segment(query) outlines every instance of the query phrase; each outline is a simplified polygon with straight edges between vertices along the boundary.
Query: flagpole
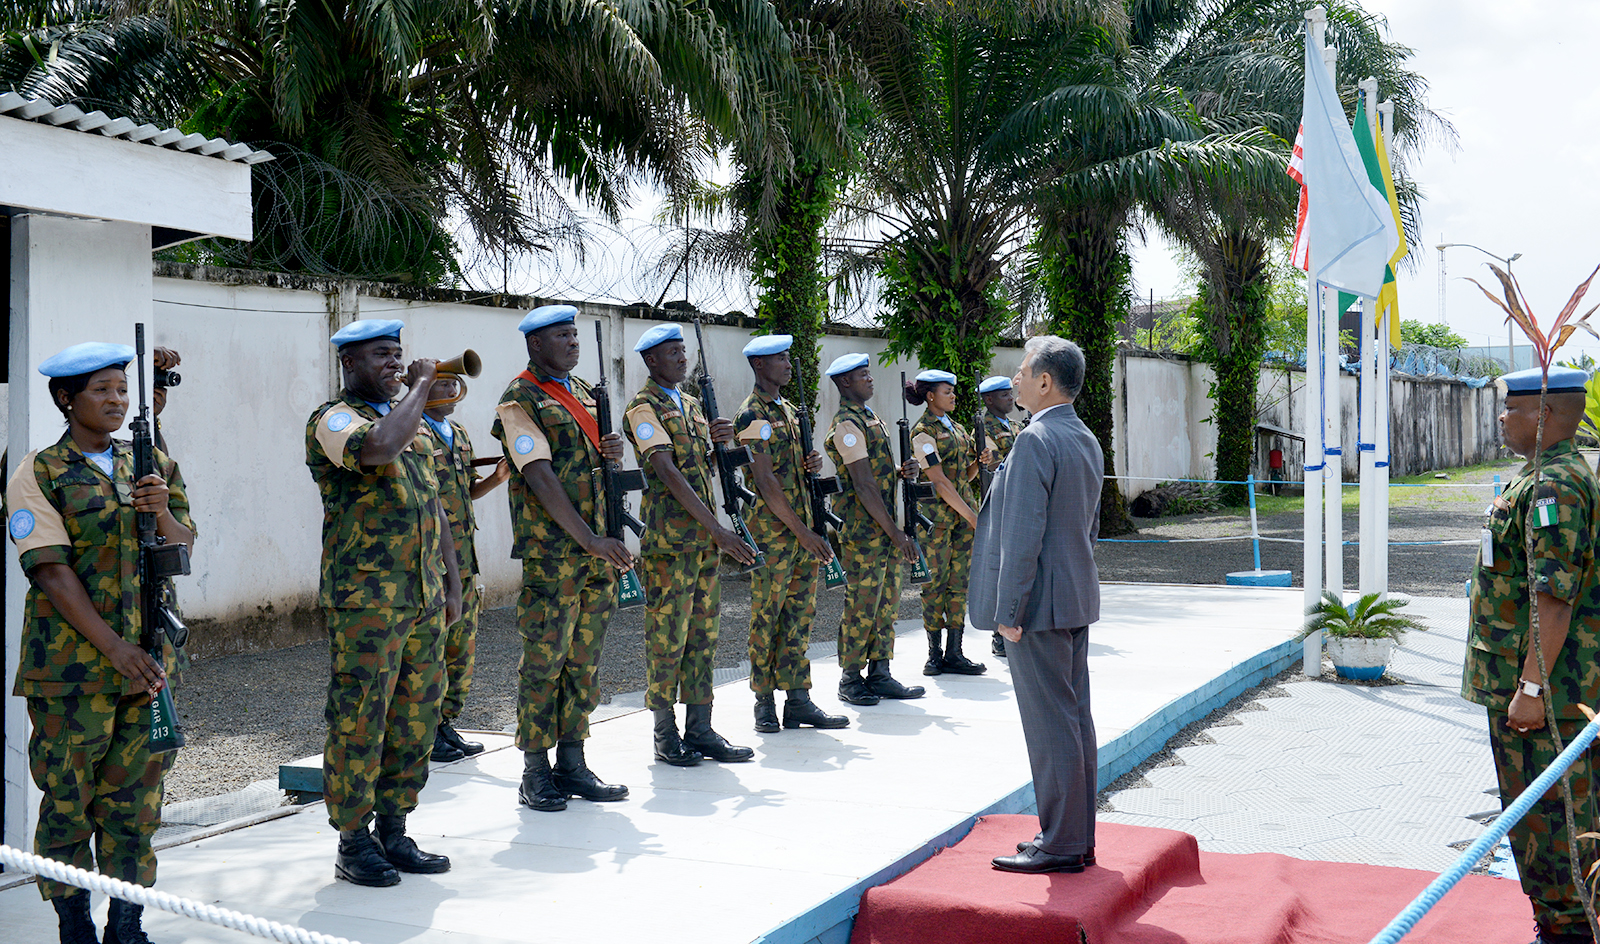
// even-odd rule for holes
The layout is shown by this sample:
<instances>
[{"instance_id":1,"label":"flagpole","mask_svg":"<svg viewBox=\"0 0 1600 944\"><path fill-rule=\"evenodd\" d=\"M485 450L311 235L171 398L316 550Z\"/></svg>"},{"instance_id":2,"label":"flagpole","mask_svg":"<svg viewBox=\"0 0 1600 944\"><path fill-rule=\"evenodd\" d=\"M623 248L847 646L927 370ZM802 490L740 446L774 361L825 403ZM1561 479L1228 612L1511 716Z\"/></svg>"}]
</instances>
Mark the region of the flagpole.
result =
<instances>
[{"instance_id":1,"label":"flagpole","mask_svg":"<svg viewBox=\"0 0 1600 944\"><path fill-rule=\"evenodd\" d=\"M1323 386L1324 494L1324 589L1342 597L1343 583L1342 514L1342 403L1340 391L1339 351L1339 322L1342 312L1336 311L1329 314L1324 306L1321 372ZM1317 38L1331 83L1337 87L1336 50L1325 44L1325 15L1318 6Z\"/></svg>"},{"instance_id":2,"label":"flagpole","mask_svg":"<svg viewBox=\"0 0 1600 944\"><path fill-rule=\"evenodd\" d=\"M1378 591L1377 583L1376 462L1375 443L1378 435L1377 392L1377 376L1374 337L1377 301L1363 298L1361 302L1360 335L1360 380L1358 390L1359 419L1357 440L1359 464L1359 556L1358 591L1363 596ZM1370 131L1375 133L1377 79L1369 76L1358 85Z\"/></svg>"},{"instance_id":3,"label":"flagpole","mask_svg":"<svg viewBox=\"0 0 1600 944\"><path fill-rule=\"evenodd\" d=\"M1323 309L1322 294L1312 267L1308 266L1306 289L1307 310L1305 378L1303 392L1304 428L1303 471L1303 564L1302 571L1305 605L1308 610L1320 601L1323 569L1322 501L1324 489L1324 447L1322 415L1323 387L1320 370ZM1325 12L1321 6L1314 6L1305 12L1306 26L1313 49L1322 49L1325 32ZM1320 673L1320 633L1306 639L1304 669L1308 676Z\"/></svg>"},{"instance_id":4,"label":"flagpole","mask_svg":"<svg viewBox=\"0 0 1600 944\"><path fill-rule=\"evenodd\" d=\"M1377 535L1376 590L1386 598L1388 589L1390 480L1391 435L1390 372L1392 319L1397 312L1393 309L1387 309L1378 328L1377 364L1378 390L1375 407L1380 423L1375 429L1377 484ZM1392 99L1378 105L1379 128L1386 152L1391 153L1392 130L1394 103Z\"/></svg>"}]
</instances>

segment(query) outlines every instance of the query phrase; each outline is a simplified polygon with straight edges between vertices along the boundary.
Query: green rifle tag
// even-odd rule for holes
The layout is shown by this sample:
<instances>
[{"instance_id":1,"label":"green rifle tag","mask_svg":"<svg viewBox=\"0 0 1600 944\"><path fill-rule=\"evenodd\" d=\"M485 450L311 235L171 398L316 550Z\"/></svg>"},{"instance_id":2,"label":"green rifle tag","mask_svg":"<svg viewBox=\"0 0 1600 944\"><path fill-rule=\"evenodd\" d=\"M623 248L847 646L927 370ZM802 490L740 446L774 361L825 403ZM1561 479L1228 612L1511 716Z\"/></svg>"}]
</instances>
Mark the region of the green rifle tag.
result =
<instances>
[{"instance_id":1,"label":"green rifle tag","mask_svg":"<svg viewBox=\"0 0 1600 944\"><path fill-rule=\"evenodd\" d=\"M925 557L919 545L917 545L917 558L913 566L910 579L913 584L925 584L931 581L931 575Z\"/></svg>"},{"instance_id":2,"label":"green rifle tag","mask_svg":"<svg viewBox=\"0 0 1600 944\"><path fill-rule=\"evenodd\" d=\"M741 572L748 573L764 565L765 561L764 553L750 533L742 517L736 516L732 518L737 533L756 555L753 563L742 568Z\"/></svg>"},{"instance_id":3,"label":"green rifle tag","mask_svg":"<svg viewBox=\"0 0 1600 944\"><path fill-rule=\"evenodd\" d=\"M646 602L642 584L635 570L631 569L622 574L617 584L616 602L619 609L628 609L644 605Z\"/></svg>"},{"instance_id":4,"label":"green rifle tag","mask_svg":"<svg viewBox=\"0 0 1600 944\"><path fill-rule=\"evenodd\" d=\"M848 579L836 555L826 566L824 573L825 589L837 589L848 585Z\"/></svg>"},{"instance_id":5,"label":"green rifle tag","mask_svg":"<svg viewBox=\"0 0 1600 944\"><path fill-rule=\"evenodd\" d=\"M149 741L148 749L151 754L157 754L174 751L184 746L185 740L178 722L170 687L164 687L151 701L150 716Z\"/></svg>"}]
</instances>

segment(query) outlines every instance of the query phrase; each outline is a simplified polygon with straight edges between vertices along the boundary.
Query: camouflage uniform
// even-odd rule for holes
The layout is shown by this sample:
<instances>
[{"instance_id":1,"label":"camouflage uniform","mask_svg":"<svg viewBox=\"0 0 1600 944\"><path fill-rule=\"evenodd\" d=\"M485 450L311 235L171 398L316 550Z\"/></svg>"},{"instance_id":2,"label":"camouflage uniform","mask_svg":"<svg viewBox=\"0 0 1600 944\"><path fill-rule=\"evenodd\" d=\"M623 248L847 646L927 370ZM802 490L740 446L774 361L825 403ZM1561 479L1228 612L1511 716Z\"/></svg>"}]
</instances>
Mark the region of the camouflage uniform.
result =
<instances>
[{"instance_id":1,"label":"camouflage uniform","mask_svg":"<svg viewBox=\"0 0 1600 944\"><path fill-rule=\"evenodd\" d=\"M577 513L597 533L603 533L599 452L567 409L536 384L519 375L502 395L492 429L516 472L510 479L508 493L513 529L512 557L523 561L523 579L516 612L524 641L519 673L517 747L524 751L545 751L560 741L581 741L589 736L589 716L600 700L597 676L607 623L614 604L617 575L609 563L586 553L539 503L521 472L530 461L547 459ZM572 376L571 392L593 415L595 407L590 385Z\"/></svg>"},{"instance_id":2,"label":"camouflage uniform","mask_svg":"<svg viewBox=\"0 0 1600 944\"><path fill-rule=\"evenodd\" d=\"M990 473L997 470L1009 454L1015 442L1017 433L1024 425L1021 420L1002 418L985 409L983 421L987 445L992 450L993 458L989 466Z\"/></svg>"},{"instance_id":3,"label":"camouflage uniform","mask_svg":"<svg viewBox=\"0 0 1600 944\"><path fill-rule=\"evenodd\" d=\"M365 827L375 815L408 815L428 775L428 761L442 697L445 573L437 506L439 488L432 455L434 442L421 429L394 461L378 468L363 467L358 459L365 439L382 413L355 395L342 390L340 398L316 408L307 421L306 461L321 493L324 515L320 603L327 617L332 669L325 712L328 729L323 765L324 791L331 825L342 832Z\"/></svg>"},{"instance_id":4,"label":"camouflage uniform","mask_svg":"<svg viewBox=\"0 0 1600 944\"><path fill-rule=\"evenodd\" d=\"M922 589L924 628L929 631L962 630L965 625L966 597L975 529L951 506L938 496L918 506L934 524L921 543L931 579ZM967 505L977 510L974 482L966 477L967 470L977 458L974 438L958 423L945 417L949 425L926 410L912 429L913 451L923 472L935 464L939 465Z\"/></svg>"},{"instance_id":5,"label":"camouflage uniform","mask_svg":"<svg viewBox=\"0 0 1600 944\"><path fill-rule=\"evenodd\" d=\"M661 449L671 450L671 460L706 507L714 509L709 424L698 398L680 391L681 406L653 379L630 401L625 413L625 427L647 482L641 509L647 533L641 538L641 574L647 602L646 652L647 664L647 709L671 709L677 701L694 706L712 703L712 670L717 637L720 594L717 572L720 556L709 531L695 520L655 474L648 457Z\"/></svg>"},{"instance_id":6,"label":"camouflage uniform","mask_svg":"<svg viewBox=\"0 0 1600 944\"><path fill-rule=\"evenodd\" d=\"M175 754L148 752L149 695L116 670L110 659L73 627L36 583L29 583L24 602L24 619L14 696L25 697L32 731L28 744L31 775L43 794L35 835L35 853L50 858L147 887L156 881L157 862L150 842L160 823L164 776ZM132 454L129 443L113 442L113 476L109 478L85 458L68 433L53 445L29 454L19 463L7 489L8 525L25 573L49 563L67 564L78 574L97 613L126 641L139 645L142 630L135 516L131 502ZM184 483L175 463L158 451L155 460L168 484L170 511L181 524L193 530ZM78 894L75 887L41 879L38 887L46 900ZM165 668L174 670L173 652L162 636Z\"/></svg>"},{"instance_id":7,"label":"camouflage uniform","mask_svg":"<svg viewBox=\"0 0 1600 944\"><path fill-rule=\"evenodd\" d=\"M1550 523L1534 527L1534 553L1538 590L1574 606L1567 642L1551 666L1545 693L1557 717L1564 745L1586 725L1578 704L1600 704L1600 585L1595 564L1597 514L1600 510L1600 484L1570 439L1544 451L1543 481L1535 488L1531 462L1489 506L1486 527L1492 532L1492 560L1485 562L1481 548L1471 588L1471 628L1463 678L1462 696L1488 708L1491 740L1503 806L1510 804L1557 755L1547 727L1524 735L1508 729L1506 712L1517 687L1528 648L1529 602L1526 544L1529 504L1548 503ZM1587 934L1587 924L1570 871L1568 834L1559 787L1553 787L1510 832L1523 889L1532 901L1537 922L1549 932ZM1594 831L1600 817L1591 789L1593 748L1571 768L1577 831ZM1578 853L1585 868L1595 860L1597 849L1593 841L1583 841Z\"/></svg>"},{"instance_id":8,"label":"camouflage uniform","mask_svg":"<svg viewBox=\"0 0 1600 944\"><path fill-rule=\"evenodd\" d=\"M766 555L765 565L752 573L749 657L751 667L750 686L758 695L812 688L807 652L816 606L820 565L758 494L746 523L754 539ZM792 405L756 389L742 403L736 421L739 439L755 454L768 456L787 502L804 523L815 529L818 525L810 519L809 496L804 478L804 458L811 445L800 442L798 420Z\"/></svg>"},{"instance_id":9,"label":"camouflage uniform","mask_svg":"<svg viewBox=\"0 0 1600 944\"><path fill-rule=\"evenodd\" d=\"M452 429L452 444L448 446L431 427L427 431L433 437L434 456L441 504L449 521L457 557L462 589L462 616L446 633L443 653L445 678L441 717L442 722L453 722L460 714L471 687L474 667L475 639L481 604L481 595L478 584L479 564L475 549L476 521L471 489L482 477L475 472L473 447L465 428L446 417Z\"/></svg>"},{"instance_id":10,"label":"camouflage uniform","mask_svg":"<svg viewBox=\"0 0 1600 944\"><path fill-rule=\"evenodd\" d=\"M865 667L869 662L893 659L894 629L902 582L901 555L890 538L867 511L846 468L852 462L866 458L886 508L893 514L898 468L890 449L888 434L882 420L866 406L844 402L836 412L825 449L839 471L841 490L832 506L845 525L840 529L838 554L849 581L839 634L838 650L841 667L849 669Z\"/></svg>"}]
</instances>

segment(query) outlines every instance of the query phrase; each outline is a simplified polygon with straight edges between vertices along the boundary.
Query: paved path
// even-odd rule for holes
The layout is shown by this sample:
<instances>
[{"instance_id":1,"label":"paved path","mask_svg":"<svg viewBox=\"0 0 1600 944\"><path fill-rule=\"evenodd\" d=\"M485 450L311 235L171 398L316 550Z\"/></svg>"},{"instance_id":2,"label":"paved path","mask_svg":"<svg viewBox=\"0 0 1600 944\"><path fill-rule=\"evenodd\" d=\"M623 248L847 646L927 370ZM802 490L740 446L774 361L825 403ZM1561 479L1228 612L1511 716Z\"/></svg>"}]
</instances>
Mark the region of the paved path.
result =
<instances>
[{"instance_id":1,"label":"paved path","mask_svg":"<svg viewBox=\"0 0 1600 944\"><path fill-rule=\"evenodd\" d=\"M1175 751L1180 763L1148 770L1143 785L1104 797L1113 811L1100 814L1103 821L1181 829L1198 837L1202 850L1233 853L1276 852L1300 858L1444 870L1500 809L1483 708L1458 696L1466 632L1466 599L1414 598L1408 611L1427 620L1429 631L1411 633L1397 653L1390 672L1407 684L1371 688L1333 682L1331 664L1320 681L1296 674L1227 719L1206 729L1199 742Z\"/></svg>"}]
</instances>

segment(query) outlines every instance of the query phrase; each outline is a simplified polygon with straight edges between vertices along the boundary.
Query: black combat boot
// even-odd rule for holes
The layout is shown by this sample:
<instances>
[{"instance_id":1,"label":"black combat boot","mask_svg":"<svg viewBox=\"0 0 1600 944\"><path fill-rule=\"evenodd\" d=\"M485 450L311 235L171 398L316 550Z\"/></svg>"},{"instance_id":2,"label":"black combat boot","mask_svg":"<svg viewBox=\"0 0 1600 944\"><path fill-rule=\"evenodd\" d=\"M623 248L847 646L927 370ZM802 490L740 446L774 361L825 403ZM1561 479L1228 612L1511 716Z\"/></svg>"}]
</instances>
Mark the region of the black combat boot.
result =
<instances>
[{"instance_id":1,"label":"black combat boot","mask_svg":"<svg viewBox=\"0 0 1600 944\"><path fill-rule=\"evenodd\" d=\"M518 793L519 801L524 805L539 811L559 811L567 809L566 795L554 784L552 772L546 750L525 751L525 766Z\"/></svg>"},{"instance_id":2,"label":"black combat boot","mask_svg":"<svg viewBox=\"0 0 1600 944\"><path fill-rule=\"evenodd\" d=\"M998 658L1008 658L1004 638L997 630L992 634L991 647L991 654Z\"/></svg>"},{"instance_id":3,"label":"black combat boot","mask_svg":"<svg viewBox=\"0 0 1600 944\"><path fill-rule=\"evenodd\" d=\"M60 944L99 944L90 910L91 901L89 892L78 892L69 896L50 899L58 916Z\"/></svg>"},{"instance_id":4,"label":"black combat boot","mask_svg":"<svg viewBox=\"0 0 1600 944\"><path fill-rule=\"evenodd\" d=\"M745 762L753 759L754 750L749 747L733 745L711 727L712 704L697 705L687 705L683 743L685 747L698 752L706 758L721 763Z\"/></svg>"},{"instance_id":5,"label":"black combat boot","mask_svg":"<svg viewBox=\"0 0 1600 944\"><path fill-rule=\"evenodd\" d=\"M479 742L466 740L448 721L441 721L438 731L438 737L441 737L466 756L474 756L485 751L485 745Z\"/></svg>"},{"instance_id":6,"label":"black combat boot","mask_svg":"<svg viewBox=\"0 0 1600 944\"><path fill-rule=\"evenodd\" d=\"M945 670L944 666L943 651L941 647L941 636L939 631L931 629L926 631L928 642L928 658L922 671L925 676L939 676Z\"/></svg>"},{"instance_id":7,"label":"black combat boot","mask_svg":"<svg viewBox=\"0 0 1600 944\"><path fill-rule=\"evenodd\" d=\"M142 917L143 907L117 898L113 898L109 901L107 926L103 938L104 944L152 944L142 927ZM92 941L92 923L90 931Z\"/></svg>"},{"instance_id":8,"label":"black combat boot","mask_svg":"<svg viewBox=\"0 0 1600 944\"><path fill-rule=\"evenodd\" d=\"M890 675L889 659L870 661L866 684L870 691L881 698L896 699L913 699L923 697L926 690L921 686L905 686Z\"/></svg>"},{"instance_id":9,"label":"black combat boot","mask_svg":"<svg viewBox=\"0 0 1600 944\"><path fill-rule=\"evenodd\" d=\"M703 754L686 746L679 737L674 708L652 710L654 721L653 752L656 759L674 766L683 767L696 766L703 758Z\"/></svg>"},{"instance_id":10,"label":"black combat boot","mask_svg":"<svg viewBox=\"0 0 1600 944\"><path fill-rule=\"evenodd\" d=\"M336 860L335 877L359 885L374 887L386 887L400 883L400 875L386 858L366 827L362 826L356 829L341 831Z\"/></svg>"},{"instance_id":11,"label":"black combat boot","mask_svg":"<svg viewBox=\"0 0 1600 944\"><path fill-rule=\"evenodd\" d=\"M421 874L446 873L450 868L450 860L445 856L422 852L406 833L404 815L380 815L375 818L375 838L382 849L385 858L399 871Z\"/></svg>"},{"instance_id":12,"label":"black combat boot","mask_svg":"<svg viewBox=\"0 0 1600 944\"><path fill-rule=\"evenodd\" d=\"M943 670L954 674L974 676L985 674L988 666L968 660L963 654L962 647L964 628L946 629L946 642L943 661Z\"/></svg>"},{"instance_id":13,"label":"black combat boot","mask_svg":"<svg viewBox=\"0 0 1600 944\"><path fill-rule=\"evenodd\" d=\"M863 678L859 667L844 668L838 688L838 697L843 702L859 706L870 706L878 704L881 698L869 688L867 681Z\"/></svg>"},{"instance_id":14,"label":"black combat boot","mask_svg":"<svg viewBox=\"0 0 1600 944\"><path fill-rule=\"evenodd\" d=\"M754 712L755 722L754 729L759 733L775 733L781 730L776 711L775 697L773 693L756 694Z\"/></svg>"},{"instance_id":15,"label":"black combat boot","mask_svg":"<svg viewBox=\"0 0 1600 944\"><path fill-rule=\"evenodd\" d=\"M783 727L788 728L796 728L807 725L823 729L831 729L847 727L850 722L847 716L839 715L831 715L824 712L811 700L808 689L796 689L787 691L783 715Z\"/></svg>"},{"instance_id":16,"label":"black combat boot","mask_svg":"<svg viewBox=\"0 0 1600 944\"><path fill-rule=\"evenodd\" d=\"M441 723L436 735L430 757L432 762L447 763L463 759L467 755L445 737L444 732L445 725Z\"/></svg>"},{"instance_id":17,"label":"black combat boot","mask_svg":"<svg viewBox=\"0 0 1600 944\"><path fill-rule=\"evenodd\" d=\"M596 802L620 801L627 798L629 791L625 785L604 784L587 766L584 755L584 741L560 741L557 746L557 758L552 778L557 788L567 795Z\"/></svg>"}]
</instances>

